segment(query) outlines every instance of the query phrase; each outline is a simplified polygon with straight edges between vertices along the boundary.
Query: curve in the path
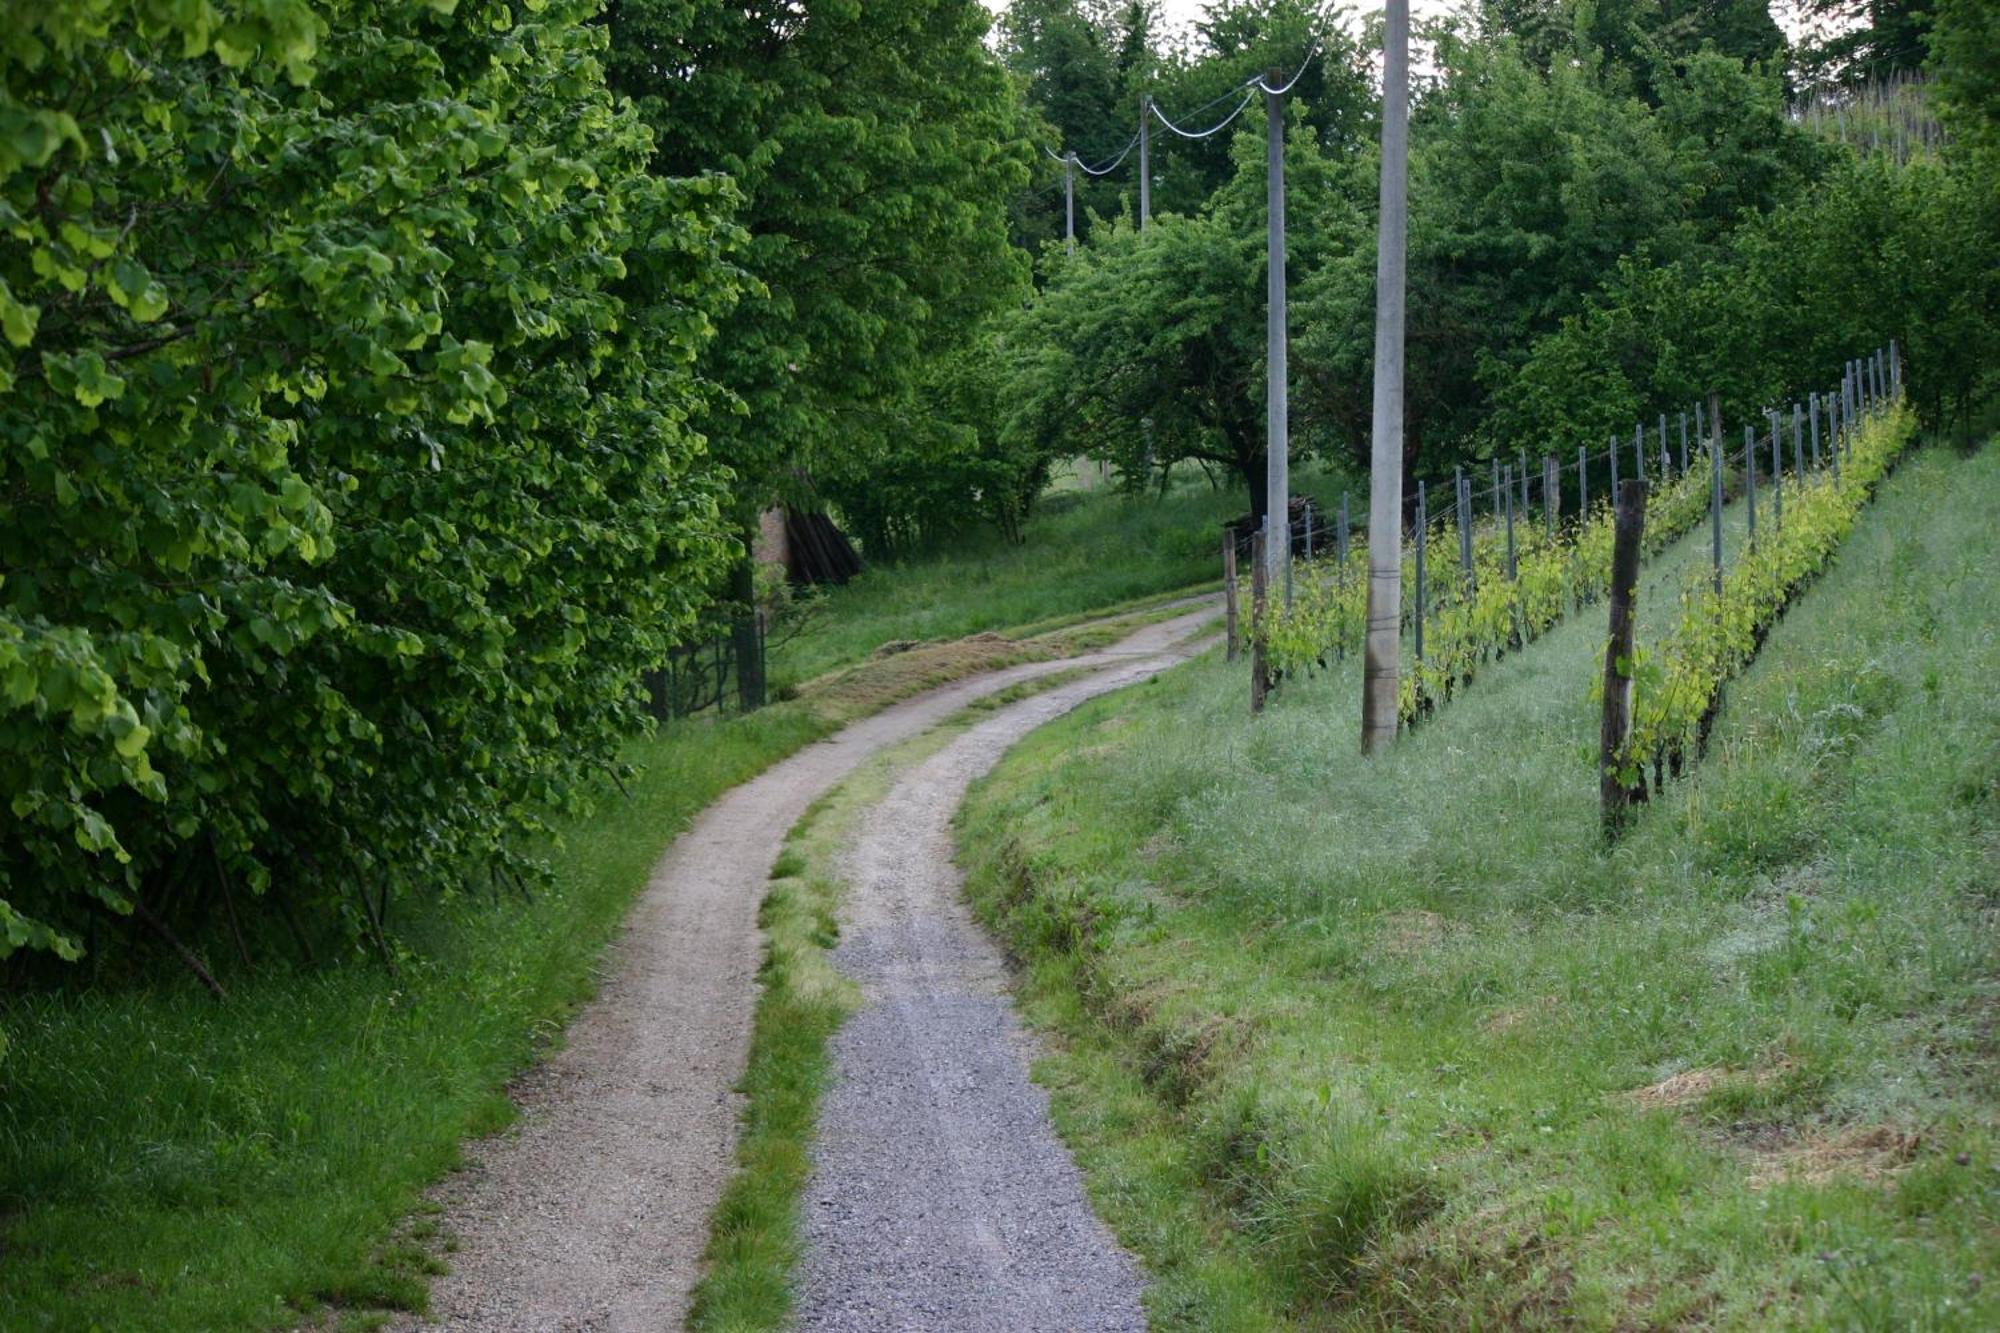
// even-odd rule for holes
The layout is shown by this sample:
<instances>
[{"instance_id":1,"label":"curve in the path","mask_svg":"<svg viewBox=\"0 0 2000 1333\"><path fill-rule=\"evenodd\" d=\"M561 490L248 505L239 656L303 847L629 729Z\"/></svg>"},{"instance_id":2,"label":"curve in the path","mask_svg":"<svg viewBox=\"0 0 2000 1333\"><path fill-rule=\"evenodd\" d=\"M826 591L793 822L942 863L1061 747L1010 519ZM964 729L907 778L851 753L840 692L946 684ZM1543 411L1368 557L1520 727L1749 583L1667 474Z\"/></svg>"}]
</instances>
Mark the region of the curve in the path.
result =
<instances>
[{"instance_id":1,"label":"curve in the path","mask_svg":"<svg viewBox=\"0 0 2000 1333\"><path fill-rule=\"evenodd\" d=\"M1155 655L1192 632L1213 612L1205 610L1148 626L1103 653L1011 668L948 686L885 710L795 754L721 797L701 814L663 857L614 946L601 992L570 1026L566 1044L516 1086L523 1113L517 1132L469 1145L468 1166L436 1191L458 1251L432 1291L430 1326L466 1333L679 1329L706 1241L708 1218L731 1171L741 1098L734 1090L746 1064L761 948L756 916L782 840L812 802L879 750L931 727L975 700L1039 676Z\"/></svg>"},{"instance_id":2,"label":"curve in the path","mask_svg":"<svg viewBox=\"0 0 2000 1333\"><path fill-rule=\"evenodd\" d=\"M1058 1330L1144 1333L1141 1274L1089 1206L1079 1172L1050 1124L1046 1093L1029 1080L1032 1048L1009 1003L1004 958L964 905L950 824L970 784L1027 733L1095 696L1149 677L1199 650L1162 644L1161 650L1007 706L912 768L862 820L846 856L842 937L833 959L861 988L864 1002L833 1039L834 1076L820 1112L805 1207L807 1239L797 1327L811 1333L883 1333L917 1330L963 1333L1054 1333Z\"/></svg>"}]
</instances>

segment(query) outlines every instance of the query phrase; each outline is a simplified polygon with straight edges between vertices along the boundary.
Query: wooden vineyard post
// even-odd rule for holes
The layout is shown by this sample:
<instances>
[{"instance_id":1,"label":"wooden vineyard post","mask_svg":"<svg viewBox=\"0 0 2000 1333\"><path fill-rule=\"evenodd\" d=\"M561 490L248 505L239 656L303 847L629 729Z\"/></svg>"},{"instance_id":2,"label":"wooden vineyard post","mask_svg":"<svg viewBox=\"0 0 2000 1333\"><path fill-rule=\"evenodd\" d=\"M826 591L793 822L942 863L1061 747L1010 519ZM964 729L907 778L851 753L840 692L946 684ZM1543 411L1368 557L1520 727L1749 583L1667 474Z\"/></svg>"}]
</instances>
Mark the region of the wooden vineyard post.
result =
<instances>
[{"instance_id":1,"label":"wooden vineyard post","mask_svg":"<svg viewBox=\"0 0 2000 1333\"><path fill-rule=\"evenodd\" d=\"M1471 522L1470 484L1463 475L1463 468L1455 469L1455 502L1460 552L1460 560L1466 586L1465 597L1469 599L1476 589Z\"/></svg>"},{"instance_id":2,"label":"wooden vineyard post","mask_svg":"<svg viewBox=\"0 0 2000 1333\"><path fill-rule=\"evenodd\" d=\"M1634 478L1643 482L1646 478L1644 439L1643 423L1635 423L1634 444Z\"/></svg>"},{"instance_id":3,"label":"wooden vineyard post","mask_svg":"<svg viewBox=\"0 0 2000 1333\"><path fill-rule=\"evenodd\" d=\"M1516 560L1514 491L1511 467L1503 473L1504 489L1504 510L1506 541L1506 560L1507 578L1511 581L1517 577L1517 564Z\"/></svg>"},{"instance_id":4,"label":"wooden vineyard post","mask_svg":"<svg viewBox=\"0 0 2000 1333\"><path fill-rule=\"evenodd\" d=\"M1679 446L1678 450L1679 472L1684 476L1688 470L1688 413L1684 410L1679 413Z\"/></svg>"},{"instance_id":5,"label":"wooden vineyard post","mask_svg":"<svg viewBox=\"0 0 2000 1333\"><path fill-rule=\"evenodd\" d=\"M1580 521L1588 517L1587 469L1587 451L1585 446L1578 446L1577 464L1579 491L1578 512Z\"/></svg>"},{"instance_id":6,"label":"wooden vineyard post","mask_svg":"<svg viewBox=\"0 0 2000 1333\"><path fill-rule=\"evenodd\" d=\"M1420 665L1424 656L1424 627L1427 593L1427 533L1428 523L1427 500L1427 483L1420 480L1416 521L1416 588L1414 612L1414 640L1415 656Z\"/></svg>"},{"instance_id":7,"label":"wooden vineyard post","mask_svg":"<svg viewBox=\"0 0 2000 1333\"><path fill-rule=\"evenodd\" d=\"M1829 419L1828 448L1835 485L1839 484L1841 472L1841 455L1840 434L1842 427L1842 415L1844 404L1844 397L1829 393L1828 398Z\"/></svg>"},{"instance_id":8,"label":"wooden vineyard post","mask_svg":"<svg viewBox=\"0 0 2000 1333\"><path fill-rule=\"evenodd\" d=\"M1618 460L1619 444L1615 435L1610 438L1608 449L1610 472L1610 488L1612 500L1615 506L1620 481Z\"/></svg>"},{"instance_id":9,"label":"wooden vineyard post","mask_svg":"<svg viewBox=\"0 0 2000 1333\"><path fill-rule=\"evenodd\" d=\"M1265 525L1253 535L1252 544L1250 655L1251 663L1251 710L1253 715L1263 712L1267 689L1265 633L1268 573L1265 555L1269 534L1268 516Z\"/></svg>"},{"instance_id":10,"label":"wooden vineyard post","mask_svg":"<svg viewBox=\"0 0 2000 1333\"><path fill-rule=\"evenodd\" d=\"M1529 475L1526 463L1525 451L1517 452L1517 473L1519 485L1519 508L1523 522L1527 520L1530 505L1529 492Z\"/></svg>"},{"instance_id":11,"label":"wooden vineyard post","mask_svg":"<svg viewBox=\"0 0 2000 1333\"><path fill-rule=\"evenodd\" d=\"M1717 454L1721 453L1724 439L1722 425L1719 392L1711 391L1708 396L1708 424L1709 437L1712 441L1712 447Z\"/></svg>"},{"instance_id":12,"label":"wooden vineyard post","mask_svg":"<svg viewBox=\"0 0 2000 1333\"><path fill-rule=\"evenodd\" d=\"M1667 417L1663 411L1658 417L1657 425L1660 463L1660 477L1663 482L1672 475L1672 459L1667 440Z\"/></svg>"},{"instance_id":13,"label":"wooden vineyard post","mask_svg":"<svg viewBox=\"0 0 2000 1333\"><path fill-rule=\"evenodd\" d=\"M1349 513L1349 493L1343 490L1336 531L1336 555L1337 587L1342 595L1342 605L1345 605L1344 596L1349 558L1350 538ZM1337 660L1344 661L1345 637L1345 618L1337 620Z\"/></svg>"},{"instance_id":14,"label":"wooden vineyard post","mask_svg":"<svg viewBox=\"0 0 2000 1333\"><path fill-rule=\"evenodd\" d=\"M1745 491L1747 522L1747 543L1753 550L1756 546L1757 526L1756 463L1757 444L1754 429L1746 423L1744 429L1745 479Z\"/></svg>"},{"instance_id":15,"label":"wooden vineyard post","mask_svg":"<svg viewBox=\"0 0 2000 1333\"><path fill-rule=\"evenodd\" d=\"M1226 660L1234 662L1240 654L1236 528L1232 526L1225 528L1223 547L1223 570L1226 642Z\"/></svg>"},{"instance_id":16,"label":"wooden vineyard post","mask_svg":"<svg viewBox=\"0 0 2000 1333\"><path fill-rule=\"evenodd\" d=\"M1782 455L1780 416L1776 409L1772 409L1770 415L1772 431L1771 442L1772 469L1771 477L1773 500L1773 531L1782 531L1783 502Z\"/></svg>"},{"instance_id":17,"label":"wooden vineyard post","mask_svg":"<svg viewBox=\"0 0 2000 1333\"><path fill-rule=\"evenodd\" d=\"M1820 436L1820 392L1815 390L1808 393L1807 403L1812 466L1815 472L1821 467Z\"/></svg>"},{"instance_id":18,"label":"wooden vineyard post","mask_svg":"<svg viewBox=\"0 0 2000 1333\"><path fill-rule=\"evenodd\" d=\"M1646 483L1628 480L1616 493L1609 607L1609 633L1603 671L1603 708L1600 741L1600 792L1602 827L1607 836L1616 834L1623 825L1630 805L1645 798L1644 786L1626 781L1623 772L1632 719L1635 601L1646 505Z\"/></svg>"},{"instance_id":19,"label":"wooden vineyard post","mask_svg":"<svg viewBox=\"0 0 2000 1333\"><path fill-rule=\"evenodd\" d=\"M1552 455L1545 455L1543 474L1544 501L1550 538L1554 538L1558 528L1560 509L1560 488L1559 467Z\"/></svg>"},{"instance_id":20,"label":"wooden vineyard post","mask_svg":"<svg viewBox=\"0 0 2000 1333\"><path fill-rule=\"evenodd\" d=\"M1712 484L1711 489L1712 563L1712 584L1715 595L1719 598L1722 592L1723 576L1723 498L1724 494L1723 465L1719 440L1711 440L1710 445Z\"/></svg>"}]
</instances>

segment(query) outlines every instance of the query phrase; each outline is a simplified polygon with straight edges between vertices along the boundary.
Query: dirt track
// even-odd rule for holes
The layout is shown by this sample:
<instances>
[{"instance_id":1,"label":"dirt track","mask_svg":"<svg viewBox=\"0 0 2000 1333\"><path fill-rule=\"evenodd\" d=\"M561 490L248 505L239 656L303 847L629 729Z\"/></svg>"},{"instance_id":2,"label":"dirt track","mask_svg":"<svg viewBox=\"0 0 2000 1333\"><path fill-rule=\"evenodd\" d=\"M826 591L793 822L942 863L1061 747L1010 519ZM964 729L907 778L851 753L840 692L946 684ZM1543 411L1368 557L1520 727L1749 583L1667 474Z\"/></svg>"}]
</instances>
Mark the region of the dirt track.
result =
<instances>
[{"instance_id":1,"label":"dirt track","mask_svg":"<svg viewBox=\"0 0 2000 1333\"><path fill-rule=\"evenodd\" d=\"M804 1211L807 1239L797 1327L807 1331L962 1330L968 1333L1144 1333L1141 1274L1091 1210L1079 1174L1049 1121L1046 1093L1030 1081L1031 1043L1012 1013L1003 956L965 908L951 822L971 782L991 769L1016 740L1086 700L1147 677L1189 656L1189 649L1166 649L1011 704L912 768L863 819L844 860L848 894L836 964L862 987L863 1005L833 1040L834 1082L821 1109Z\"/></svg>"},{"instance_id":2,"label":"dirt track","mask_svg":"<svg viewBox=\"0 0 2000 1333\"><path fill-rule=\"evenodd\" d=\"M719 798L665 854L609 957L604 989L570 1027L567 1043L516 1089L524 1113L517 1132L471 1145L468 1168L439 1189L447 1231L458 1240L451 1273L435 1282L431 1326L457 1330L658 1330L680 1328L706 1239L707 1220L730 1172L741 1100L733 1090L745 1066L760 955L757 911L783 838L810 803L882 748L920 733L975 700L1035 677L1082 668L1134 667L1137 659L1156 658L1214 614L1208 608L1144 628L1103 653L1000 670L899 704L809 747Z\"/></svg>"}]
</instances>

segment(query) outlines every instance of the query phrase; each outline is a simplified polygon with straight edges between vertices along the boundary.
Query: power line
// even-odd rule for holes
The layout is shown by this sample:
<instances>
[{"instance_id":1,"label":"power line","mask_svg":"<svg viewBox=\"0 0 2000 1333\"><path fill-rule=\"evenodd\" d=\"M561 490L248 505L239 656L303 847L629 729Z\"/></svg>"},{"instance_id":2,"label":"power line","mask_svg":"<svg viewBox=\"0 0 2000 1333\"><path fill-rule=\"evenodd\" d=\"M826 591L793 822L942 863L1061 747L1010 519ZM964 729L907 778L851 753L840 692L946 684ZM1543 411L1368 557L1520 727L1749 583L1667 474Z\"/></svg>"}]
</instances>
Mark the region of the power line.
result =
<instances>
[{"instance_id":1,"label":"power line","mask_svg":"<svg viewBox=\"0 0 2000 1333\"><path fill-rule=\"evenodd\" d=\"M1093 176L1104 176L1115 170L1122 163L1139 141L1139 135L1135 134L1112 160L1106 165L1100 168L1094 168L1079 161L1075 164L1087 174Z\"/></svg>"},{"instance_id":2,"label":"power line","mask_svg":"<svg viewBox=\"0 0 2000 1333\"><path fill-rule=\"evenodd\" d=\"M1180 137L1191 140L1201 140L1212 136L1228 126L1249 106L1256 96L1255 91L1246 91L1241 102L1224 119L1207 129L1199 132L1188 131L1173 123L1154 103L1149 108L1165 127Z\"/></svg>"}]
</instances>

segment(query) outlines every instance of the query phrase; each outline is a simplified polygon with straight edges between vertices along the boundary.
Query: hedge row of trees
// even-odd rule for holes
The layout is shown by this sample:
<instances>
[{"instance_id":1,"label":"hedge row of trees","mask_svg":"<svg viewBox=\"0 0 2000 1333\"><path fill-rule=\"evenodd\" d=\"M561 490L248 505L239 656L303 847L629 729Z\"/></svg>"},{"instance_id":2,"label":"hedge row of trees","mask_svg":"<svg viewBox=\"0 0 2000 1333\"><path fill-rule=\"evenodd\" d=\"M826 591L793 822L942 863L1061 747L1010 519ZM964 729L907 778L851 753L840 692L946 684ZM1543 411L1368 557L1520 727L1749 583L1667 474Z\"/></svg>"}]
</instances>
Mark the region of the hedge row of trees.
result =
<instances>
[{"instance_id":1,"label":"hedge row of trees","mask_svg":"<svg viewBox=\"0 0 2000 1333\"><path fill-rule=\"evenodd\" d=\"M1007 244L1005 199L1027 179L1020 105L981 43L986 17L971 0L768 7L697 0L58 0L9 13L0 42L0 958L24 948L73 960L106 916L135 914L159 932L272 904L311 930L336 919L378 946L393 903L513 878L524 838L595 786L638 725L636 681L729 585L750 516L785 486L889 433L940 347L1023 290L1027 265Z\"/></svg>"}]
</instances>

